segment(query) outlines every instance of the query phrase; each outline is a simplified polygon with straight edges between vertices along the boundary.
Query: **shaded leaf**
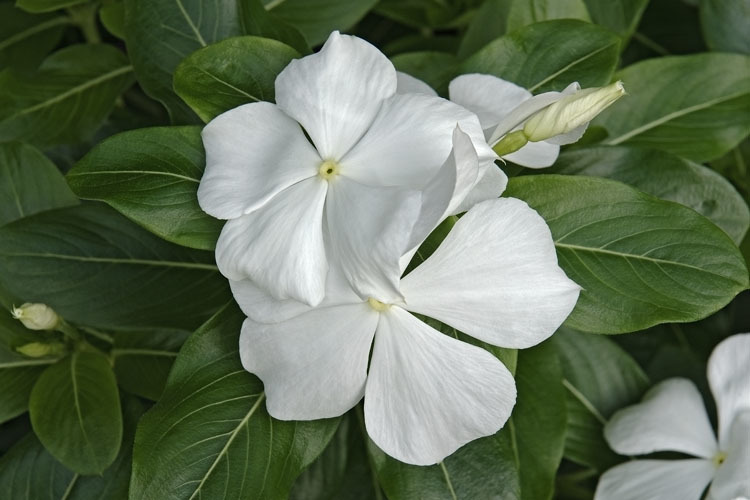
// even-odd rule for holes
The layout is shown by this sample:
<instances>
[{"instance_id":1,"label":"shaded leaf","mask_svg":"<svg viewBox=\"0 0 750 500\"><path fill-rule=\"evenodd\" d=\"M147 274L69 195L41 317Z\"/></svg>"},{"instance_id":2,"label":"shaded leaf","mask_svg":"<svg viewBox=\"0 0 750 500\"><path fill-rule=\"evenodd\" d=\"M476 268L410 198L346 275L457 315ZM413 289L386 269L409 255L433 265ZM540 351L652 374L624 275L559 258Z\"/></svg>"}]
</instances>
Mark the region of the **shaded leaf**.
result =
<instances>
[{"instance_id":1,"label":"shaded leaf","mask_svg":"<svg viewBox=\"0 0 750 500\"><path fill-rule=\"evenodd\" d=\"M436 90L441 95L448 96L448 84L458 73L458 69L459 61L457 57L443 52L434 52L426 51L424 52L411 52L394 56L391 60L397 70L408 74L422 80Z\"/></svg>"},{"instance_id":2,"label":"shaded leaf","mask_svg":"<svg viewBox=\"0 0 750 500\"><path fill-rule=\"evenodd\" d=\"M711 49L723 52L735 52L750 54L750 30L747 23L750 19L750 0L700 0L700 18L704 38Z\"/></svg>"},{"instance_id":3,"label":"shaded leaf","mask_svg":"<svg viewBox=\"0 0 750 500\"><path fill-rule=\"evenodd\" d=\"M341 2L326 0L273 0L264 2L266 9L279 18L298 29L303 35L311 47L323 43L330 33L335 30L346 31L364 17L367 12L375 6L378 0L350 0L346 2Z\"/></svg>"},{"instance_id":4,"label":"shaded leaf","mask_svg":"<svg viewBox=\"0 0 750 500\"><path fill-rule=\"evenodd\" d=\"M28 12L36 13L41 12L47 12L65 8L78 4L86 2L88 0L16 0L16 5L20 8Z\"/></svg>"},{"instance_id":5,"label":"shaded leaf","mask_svg":"<svg viewBox=\"0 0 750 500\"><path fill-rule=\"evenodd\" d=\"M627 40L635 30L650 0L609 0L605 2L598 0L583 0L594 23L601 25L617 33L623 40Z\"/></svg>"},{"instance_id":6,"label":"shaded leaf","mask_svg":"<svg viewBox=\"0 0 750 500\"><path fill-rule=\"evenodd\" d=\"M12 3L0 3L0 69L8 67L19 69L34 69L54 47L58 42L66 26L70 25L69 17L58 15L37 15L29 14L15 7Z\"/></svg>"}]
</instances>

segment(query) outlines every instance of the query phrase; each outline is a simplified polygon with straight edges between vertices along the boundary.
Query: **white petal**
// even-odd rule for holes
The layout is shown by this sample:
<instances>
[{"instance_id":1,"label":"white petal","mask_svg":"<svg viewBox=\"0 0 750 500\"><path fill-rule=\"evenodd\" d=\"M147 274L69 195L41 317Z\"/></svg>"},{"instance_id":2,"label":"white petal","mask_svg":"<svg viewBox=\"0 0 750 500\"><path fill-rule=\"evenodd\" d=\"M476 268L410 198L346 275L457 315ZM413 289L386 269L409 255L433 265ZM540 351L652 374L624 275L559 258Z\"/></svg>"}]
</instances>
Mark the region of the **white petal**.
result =
<instances>
[{"instance_id":1,"label":"white petal","mask_svg":"<svg viewBox=\"0 0 750 500\"><path fill-rule=\"evenodd\" d=\"M201 208L212 216L223 219L237 218L258 208L286 187L317 174L321 159L304 135L298 124L273 104L260 102L243 105L219 115L202 130L202 137L206 152L206 168L198 190L198 198Z\"/></svg>"},{"instance_id":2,"label":"white petal","mask_svg":"<svg viewBox=\"0 0 750 500\"><path fill-rule=\"evenodd\" d=\"M464 212L470 209L475 205L483 201L499 198L505 190L508 182L508 178L500 168L493 164L487 169L474 187L459 205L452 210L450 214L456 214Z\"/></svg>"},{"instance_id":3,"label":"white petal","mask_svg":"<svg viewBox=\"0 0 750 500\"><path fill-rule=\"evenodd\" d=\"M226 223L217 242L216 249L217 264L222 273L231 280L251 279L277 299L293 299L315 306L323 299L326 274L328 269L323 240L322 216L327 186L326 182L316 177L296 184L279 193L275 198L257 211Z\"/></svg>"},{"instance_id":4,"label":"white petal","mask_svg":"<svg viewBox=\"0 0 750 500\"><path fill-rule=\"evenodd\" d=\"M375 297L382 301L392 302L401 299L398 283L400 276L399 257L406 252L414 225L419 216L423 198L419 191L390 187L371 187L341 176L330 183L326 207L326 217L332 257L341 268L354 289L364 298Z\"/></svg>"},{"instance_id":5,"label":"white petal","mask_svg":"<svg viewBox=\"0 0 750 500\"><path fill-rule=\"evenodd\" d=\"M719 466L709 492L709 498L713 500L728 499L734 499L742 497L750 498L750 411L745 411L736 415L729 433L729 446L726 450L726 460Z\"/></svg>"},{"instance_id":6,"label":"white petal","mask_svg":"<svg viewBox=\"0 0 750 500\"><path fill-rule=\"evenodd\" d=\"M477 114L483 129L487 129L497 125L519 105L532 97L531 92L513 83L491 75L483 74L465 74L453 79L449 85L449 92L450 100Z\"/></svg>"},{"instance_id":7,"label":"white petal","mask_svg":"<svg viewBox=\"0 0 750 500\"><path fill-rule=\"evenodd\" d=\"M576 303L580 287L570 280L559 267L551 234L544 220L522 201L510 197L478 203L459 220L437 250L424 262L402 280L401 289L408 310L427 315L488 343L511 348L525 348L537 344L551 335L570 313Z\"/></svg>"},{"instance_id":8,"label":"white petal","mask_svg":"<svg viewBox=\"0 0 750 500\"><path fill-rule=\"evenodd\" d=\"M283 420L310 420L338 416L350 409L363 397L369 353L379 314L365 303L358 304L316 309L284 322L271 325L255 323L248 318L243 324L240 339L240 356L245 369L257 375L264 383L268 411L273 417Z\"/></svg>"},{"instance_id":9,"label":"white petal","mask_svg":"<svg viewBox=\"0 0 750 500\"><path fill-rule=\"evenodd\" d=\"M386 101L371 127L356 146L341 160L341 174L367 185L394 186L421 190L434 176L449 156L453 146L452 139L454 130L457 124L471 139L480 161L480 168L484 168L497 157L487 144L477 118L474 114L445 99L419 94L397 94Z\"/></svg>"},{"instance_id":10,"label":"white petal","mask_svg":"<svg viewBox=\"0 0 750 500\"><path fill-rule=\"evenodd\" d=\"M685 460L635 460L618 465L604 473L599 480L594 500L700 500L703 492L713 476L714 468L710 461L701 459L687 459Z\"/></svg>"},{"instance_id":11,"label":"white petal","mask_svg":"<svg viewBox=\"0 0 750 500\"><path fill-rule=\"evenodd\" d=\"M727 448L729 427L738 412L750 409L750 355L750 334L746 333L732 336L724 340L715 348L710 357L707 370L709 383L717 405L719 423L718 428L719 443L722 448Z\"/></svg>"},{"instance_id":12,"label":"white petal","mask_svg":"<svg viewBox=\"0 0 750 500\"><path fill-rule=\"evenodd\" d=\"M291 62L278 76L275 83L275 95L277 104L304 127L323 158L327 160L339 160L362 136L371 124L384 99L396 93L397 79L395 69L389 60L376 48L364 40L334 31L319 52Z\"/></svg>"},{"instance_id":13,"label":"white petal","mask_svg":"<svg viewBox=\"0 0 750 500\"><path fill-rule=\"evenodd\" d=\"M483 349L459 341L435 330L397 306L383 313L378 325L365 398L365 421L369 436L386 453L403 462L419 465L428 465L437 463L463 445L475 439L496 433L506 422L515 403L516 392L513 377L500 361Z\"/></svg>"},{"instance_id":14,"label":"white petal","mask_svg":"<svg viewBox=\"0 0 750 500\"><path fill-rule=\"evenodd\" d=\"M503 156L504 159L511 161L519 165L530 168L542 168L551 166L556 160L559 154L559 146L546 141L530 142L516 152Z\"/></svg>"},{"instance_id":15,"label":"white petal","mask_svg":"<svg viewBox=\"0 0 750 500\"><path fill-rule=\"evenodd\" d=\"M400 72L397 71L397 93L401 94L414 93L424 94L434 96L438 95L436 91L431 88L428 84L406 73Z\"/></svg>"},{"instance_id":16,"label":"white petal","mask_svg":"<svg viewBox=\"0 0 750 500\"><path fill-rule=\"evenodd\" d=\"M615 413L605 427L604 434L611 448L620 454L627 455L647 454L657 451L675 451L710 459L718 452L717 441L707 415L702 397L692 381L681 378L672 378L658 384L648 391L641 403L622 409Z\"/></svg>"}]
</instances>

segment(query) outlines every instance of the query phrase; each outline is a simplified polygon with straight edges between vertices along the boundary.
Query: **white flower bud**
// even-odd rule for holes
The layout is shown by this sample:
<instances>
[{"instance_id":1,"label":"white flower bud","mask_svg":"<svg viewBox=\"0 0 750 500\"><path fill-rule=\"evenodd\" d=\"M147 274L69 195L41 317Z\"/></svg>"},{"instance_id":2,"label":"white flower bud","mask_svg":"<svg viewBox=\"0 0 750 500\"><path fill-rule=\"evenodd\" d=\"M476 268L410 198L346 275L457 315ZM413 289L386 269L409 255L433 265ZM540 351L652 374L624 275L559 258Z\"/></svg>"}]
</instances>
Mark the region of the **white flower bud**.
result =
<instances>
[{"instance_id":1,"label":"white flower bud","mask_svg":"<svg viewBox=\"0 0 750 500\"><path fill-rule=\"evenodd\" d=\"M36 342L32 342L23 345L16 348L16 351L30 358L36 358L48 356L59 356L65 353L65 345L59 342L48 343Z\"/></svg>"},{"instance_id":2,"label":"white flower bud","mask_svg":"<svg viewBox=\"0 0 750 500\"><path fill-rule=\"evenodd\" d=\"M34 330L53 330L58 326L60 319L54 310L45 304L35 303L26 303L17 308L13 307L12 312L12 316L22 322L25 327Z\"/></svg>"},{"instance_id":3,"label":"white flower bud","mask_svg":"<svg viewBox=\"0 0 750 500\"><path fill-rule=\"evenodd\" d=\"M586 124L602 111L608 107L625 94L623 83L619 81L605 87L597 88L587 88L566 96L538 112L528 119L523 128L524 133L528 140L534 142L541 141L570 132L577 128Z\"/></svg>"}]
</instances>

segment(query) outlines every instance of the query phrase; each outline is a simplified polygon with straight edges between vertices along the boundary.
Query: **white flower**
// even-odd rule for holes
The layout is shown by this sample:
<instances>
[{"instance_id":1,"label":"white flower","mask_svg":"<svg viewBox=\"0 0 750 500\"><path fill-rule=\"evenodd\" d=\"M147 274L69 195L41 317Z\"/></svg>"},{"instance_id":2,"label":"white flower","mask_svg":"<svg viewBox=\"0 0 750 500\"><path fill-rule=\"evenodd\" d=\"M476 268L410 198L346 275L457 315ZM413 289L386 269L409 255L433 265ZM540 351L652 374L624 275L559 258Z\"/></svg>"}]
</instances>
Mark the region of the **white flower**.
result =
<instances>
[{"instance_id":1,"label":"white flower","mask_svg":"<svg viewBox=\"0 0 750 500\"><path fill-rule=\"evenodd\" d=\"M14 319L19 320L27 328L33 330L53 330L60 324L60 318L53 309L45 304L37 303L25 303L18 308L13 307L11 312Z\"/></svg>"},{"instance_id":2,"label":"white flower","mask_svg":"<svg viewBox=\"0 0 750 500\"><path fill-rule=\"evenodd\" d=\"M251 279L278 299L295 299L315 306L323 299L329 257L342 267L344 274L361 295L368 295L371 285L388 291L390 298L397 298L398 257L408 249L395 247L424 235L409 236L422 208L422 191L434 179L452 149L452 133L457 124L471 137L479 154L479 168L484 171L497 157L484 140L482 129L474 114L447 100L425 95L396 95L397 78L395 68L381 52L363 40L333 32L320 52L292 62L280 73L275 82L276 104L260 102L240 106L213 119L202 132L208 163L197 194L202 209L217 218L228 219L216 245L217 264L224 275L233 280ZM386 222L402 226L387 252L371 251L381 245L378 226ZM458 199L463 198L478 178L476 172L459 171L458 178L468 184L455 192ZM504 176L494 179L492 198L500 195L507 180Z\"/></svg>"},{"instance_id":3,"label":"white flower","mask_svg":"<svg viewBox=\"0 0 750 500\"><path fill-rule=\"evenodd\" d=\"M596 493L596 500L700 500L707 486L711 483L707 498L711 500L730 500L750 496L750 333L730 337L719 344L712 353L708 365L708 380L716 403L718 416L718 441L714 433L706 413L702 397L692 382L679 378L669 379L657 385L646 394L642 403L618 411L605 427L605 437L612 448L619 453L626 455L646 454L659 451L681 452L698 458L669 460L637 459L614 467L601 476Z\"/></svg>"},{"instance_id":4,"label":"white flower","mask_svg":"<svg viewBox=\"0 0 750 500\"><path fill-rule=\"evenodd\" d=\"M428 316L487 343L510 348L530 347L549 337L573 309L580 290L558 266L554 245L547 225L539 215L520 200L504 198L480 202L459 219L438 249L425 261L398 282L402 299L390 301L387 292L377 290L365 300L352 291L334 267L329 274L325 300L316 309L292 300L275 301L249 281L231 281L234 296L249 318L243 323L239 350L244 367L264 380L269 414L281 420L308 420L341 415L365 397L365 422L369 436L383 451L404 462L421 465L435 464L469 441L498 432L508 418L515 401L515 380L502 363L487 351L436 331L411 313Z\"/></svg>"}]
</instances>

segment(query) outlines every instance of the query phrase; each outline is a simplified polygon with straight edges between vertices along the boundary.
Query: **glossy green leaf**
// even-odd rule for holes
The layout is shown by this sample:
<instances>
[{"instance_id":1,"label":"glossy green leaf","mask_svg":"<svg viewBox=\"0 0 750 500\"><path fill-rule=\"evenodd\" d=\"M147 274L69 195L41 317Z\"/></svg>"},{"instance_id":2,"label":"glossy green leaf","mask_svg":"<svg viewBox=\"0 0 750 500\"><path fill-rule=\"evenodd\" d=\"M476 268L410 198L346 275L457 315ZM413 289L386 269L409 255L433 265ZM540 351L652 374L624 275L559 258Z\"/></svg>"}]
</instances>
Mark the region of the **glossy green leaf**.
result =
<instances>
[{"instance_id":1,"label":"glossy green leaf","mask_svg":"<svg viewBox=\"0 0 750 500\"><path fill-rule=\"evenodd\" d=\"M115 99L133 83L132 68L123 54L112 46L104 45L73 45L56 52L46 59L33 75L23 75L7 70L0 73L0 141L21 140L42 146L76 142L90 138L114 107Z\"/></svg>"},{"instance_id":2,"label":"glossy green leaf","mask_svg":"<svg viewBox=\"0 0 750 500\"><path fill-rule=\"evenodd\" d=\"M267 11L261 0L244 0L237 5L240 11L240 21L242 28L244 34L260 36L280 41L292 47L302 54L306 54L310 53L310 46L298 29L286 22L282 20L272 13Z\"/></svg>"},{"instance_id":3,"label":"glossy green leaf","mask_svg":"<svg viewBox=\"0 0 750 500\"><path fill-rule=\"evenodd\" d=\"M609 417L618 409L637 402L649 385L649 380L635 361L610 339L600 335L587 334L563 327L551 338L550 342L560 357L565 378L564 383L567 393L568 419L565 447L565 458L598 470L605 470L621 460L609 447L603 437L603 427Z\"/></svg>"},{"instance_id":4,"label":"glossy green leaf","mask_svg":"<svg viewBox=\"0 0 750 500\"><path fill-rule=\"evenodd\" d=\"M425 82L437 91L441 95L448 96L448 84L458 73L458 68L459 62L458 58L450 54L442 52L412 52L394 56L391 60L397 70L406 73L419 79Z\"/></svg>"},{"instance_id":5,"label":"glossy green leaf","mask_svg":"<svg viewBox=\"0 0 750 500\"><path fill-rule=\"evenodd\" d=\"M471 17L473 8L477 7L483 0L451 0L445 1L423 0L379 0L374 12L379 15L391 19L401 24L425 31L442 28L455 28L465 25Z\"/></svg>"},{"instance_id":6,"label":"glossy green leaf","mask_svg":"<svg viewBox=\"0 0 750 500\"><path fill-rule=\"evenodd\" d=\"M114 335L114 343L110 352L113 362L118 385L127 392L155 401L159 399L164 389L168 375L179 350L186 338L185 332L181 331L159 331L125 332L119 332Z\"/></svg>"},{"instance_id":7,"label":"glossy green leaf","mask_svg":"<svg viewBox=\"0 0 750 500\"><path fill-rule=\"evenodd\" d=\"M513 178L505 194L525 201L547 221L554 239L560 264L569 277L583 287L578 303L566 322L569 327L596 333L621 333L639 330L659 323L696 321L718 310L748 286L748 273L741 255L729 236L704 217L682 205L657 199L616 181L590 177L547 175Z\"/></svg>"},{"instance_id":8,"label":"glossy green leaf","mask_svg":"<svg viewBox=\"0 0 750 500\"><path fill-rule=\"evenodd\" d=\"M205 155L198 127L160 127L125 132L107 139L93 148L67 175L68 184L82 198L103 201L151 232L167 240L181 245L199 249L213 250L223 223L203 212L198 205L197 190L205 165Z\"/></svg>"},{"instance_id":9,"label":"glossy green leaf","mask_svg":"<svg viewBox=\"0 0 750 500\"><path fill-rule=\"evenodd\" d=\"M642 15L650 0L607 0L605 3L600 0L582 0L584 1L593 22L609 29L616 33L625 40L629 38L637 27Z\"/></svg>"},{"instance_id":10,"label":"glossy green leaf","mask_svg":"<svg viewBox=\"0 0 750 500\"><path fill-rule=\"evenodd\" d=\"M143 404L135 398L127 398L123 400L124 422L123 442L119 455L111 466L101 475L82 476L67 469L50 455L36 437L31 432L0 459L0 498L9 499L52 500L123 500L127 498L132 456L132 443L137 421L144 410Z\"/></svg>"},{"instance_id":11,"label":"glossy green leaf","mask_svg":"<svg viewBox=\"0 0 750 500\"><path fill-rule=\"evenodd\" d=\"M712 50L723 52L734 52L750 54L750 31L748 24L750 17L750 0L700 0L700 17L704 39Z\"/></svg>"},{"instance_id":12,"label":"glossy green leaf","mask_svg":"<svg viewBox=\"0 0 750 500\"><path fill-rule=\"evenodd\" d=\"M556 20L534 24L497 39L474 54L461 65L461 73L480 73L491 74L525 87L535 94L551 90L560 90L576 80L584 87L600 86L609 82L618 60L620 42L618 37L606 29L582 21L570 20Z\"/></svg>"},{"instance_id":13,"label":"glossy green leaf","mask_svg":"<svg viewBox=\"0 0 750 500\"><path fill-rule=\"evenodd\" d=\"M31 421L35 434L53 456L68 468L80 474L100 474L116 460L121 444L123 427L118 389L112 368L107 357L99 352L76 352L46 369L38 379L30 395L29 406Z\"/></svg>"},{"instance_id":14,"label":"glossy green leaf","mask_svg":"<svg viewBox=\"0 0 750 500\"><path fill-rule=\"evenodd\" d=\"M40 152L31 146L16 142L0 143L0 226L33 214L51 209L75 205L80 202L67 186L64 178L55 165Z\"/></svg>"},{"instance_id":15,"label":"glossy green leaf","mask_svg":"<svg viewBox=\"0 0 750 500\"><path fill-rule=\"evenodd\" d=\"M737 245L742 241L750 225L750 211L739 193L725 178L708 168L663 151L642 148L621 146L596 146L567 151L561 154L554 166L545 172L554 173L604 177L629 184L640 190L659 198L683 204L704 215L730 235Z\"/></svg>"},{"instance_id":16,"label":"glossy green leaf","mask_svg":"<svg viewBox=\"0 0 750 500\"><path fill-rule=\"evenodd\" d=\"M110 33L118 38L123 39L125 38L125 2L120 0L105 0L99 11L99 18L102 24Z\"/></svg>"},{"instance_id":17,"label":"glossy green leaf","mask_svg":"<svg viewBox=\"0 0 750 500\"><path fill-rule=\"evenodd\" d=\"M0 3L0 70L9 67L20 69L34 69L54 47L59 41L65 27L71 24L68 17L60 15L37 15L29 14L17 8L11 2Z\"/></svg>"},{"instance_id":18,"label":"glossy green leaf","mask_svg":"<svg viewBox=\"0 0 750 500\"><path fill-rule=\"evenodd\" d=\"M28 12L36 13L53 11L73 6L74 5L86 2L88 0L16 0L16 6Z\"/></svg>"},{"instance_id":19,"label":"glossy green leaf","mask_svg":"<svg viewBox=\"0 0 750 500\"><path fill-rule=\"evenodd\" d=\"M273 420L266 411L262 382L242 368L238 352L239 331L244 317L233 303L221 311L191 336L178 356L161 399L142 419L136 437L130 496L131 500L160 498L181 499L209 498L213 500L287 498L296 476L323 451L336 429L338 419L303 422Z\"/></svg>"},{"instance_id":20,"label":"glossy green leaf","mask_svg":"<svg viewBox=\"0 0 750 500\"><path fill-rule=\"evenodd\" d=\"M640 62L626 68L616 75L623 81L629 94L606 110L593 123L606 128L609 134L605 145L632 144L662 149L699 162L718 158L739 144L750 132L750 78L750 57L733 54L697 54L699 55L664 57Z\"/></svg>"},{"instance_id":21,"label":"glossy green leaf","mask_svg":"<svg viewBox=\"0 0 750 500\"><path fill-rule=\"evenodd\" d=\"M80 206L43 213L0 227L0 285L24 301L48 303L68 321L101 328L124 329L158 327L191 329L203 321L229 299L228 285L215 267L212 254L180 247L155 237L104 205L85 204Z\"/></svg>"},{"instance_id":22,"label":"glossy green leaf","mask_svg":"<svg viewBox=\"0 0 750 500\"><path fill-rule=\"evenodd\" d=\"M367 12L375 6L378 0L351 0L344 2L325 0L264 0L265 8L279 18L298 29L304 36L310 46L314 46L323 43L331 32L335 30L346 31L364 17Z\"/></svg>"},{"instance_id":23,"label":"glossy green leaf","mask_svg":"<svg viewBox=\"0 0 750 500\"><path fill-rule=\"evenodd\" d=\"M208 122L220 113L247 103L262 101L274 102L275 89L274 85L276 77L289 62L299 56L298 52L284 43L275 40L251 36L228 39L211 45L195 52L182 61L175 71L174 80L174 90L196 113L203 121Z\"/></svg>"}]
</instances>

